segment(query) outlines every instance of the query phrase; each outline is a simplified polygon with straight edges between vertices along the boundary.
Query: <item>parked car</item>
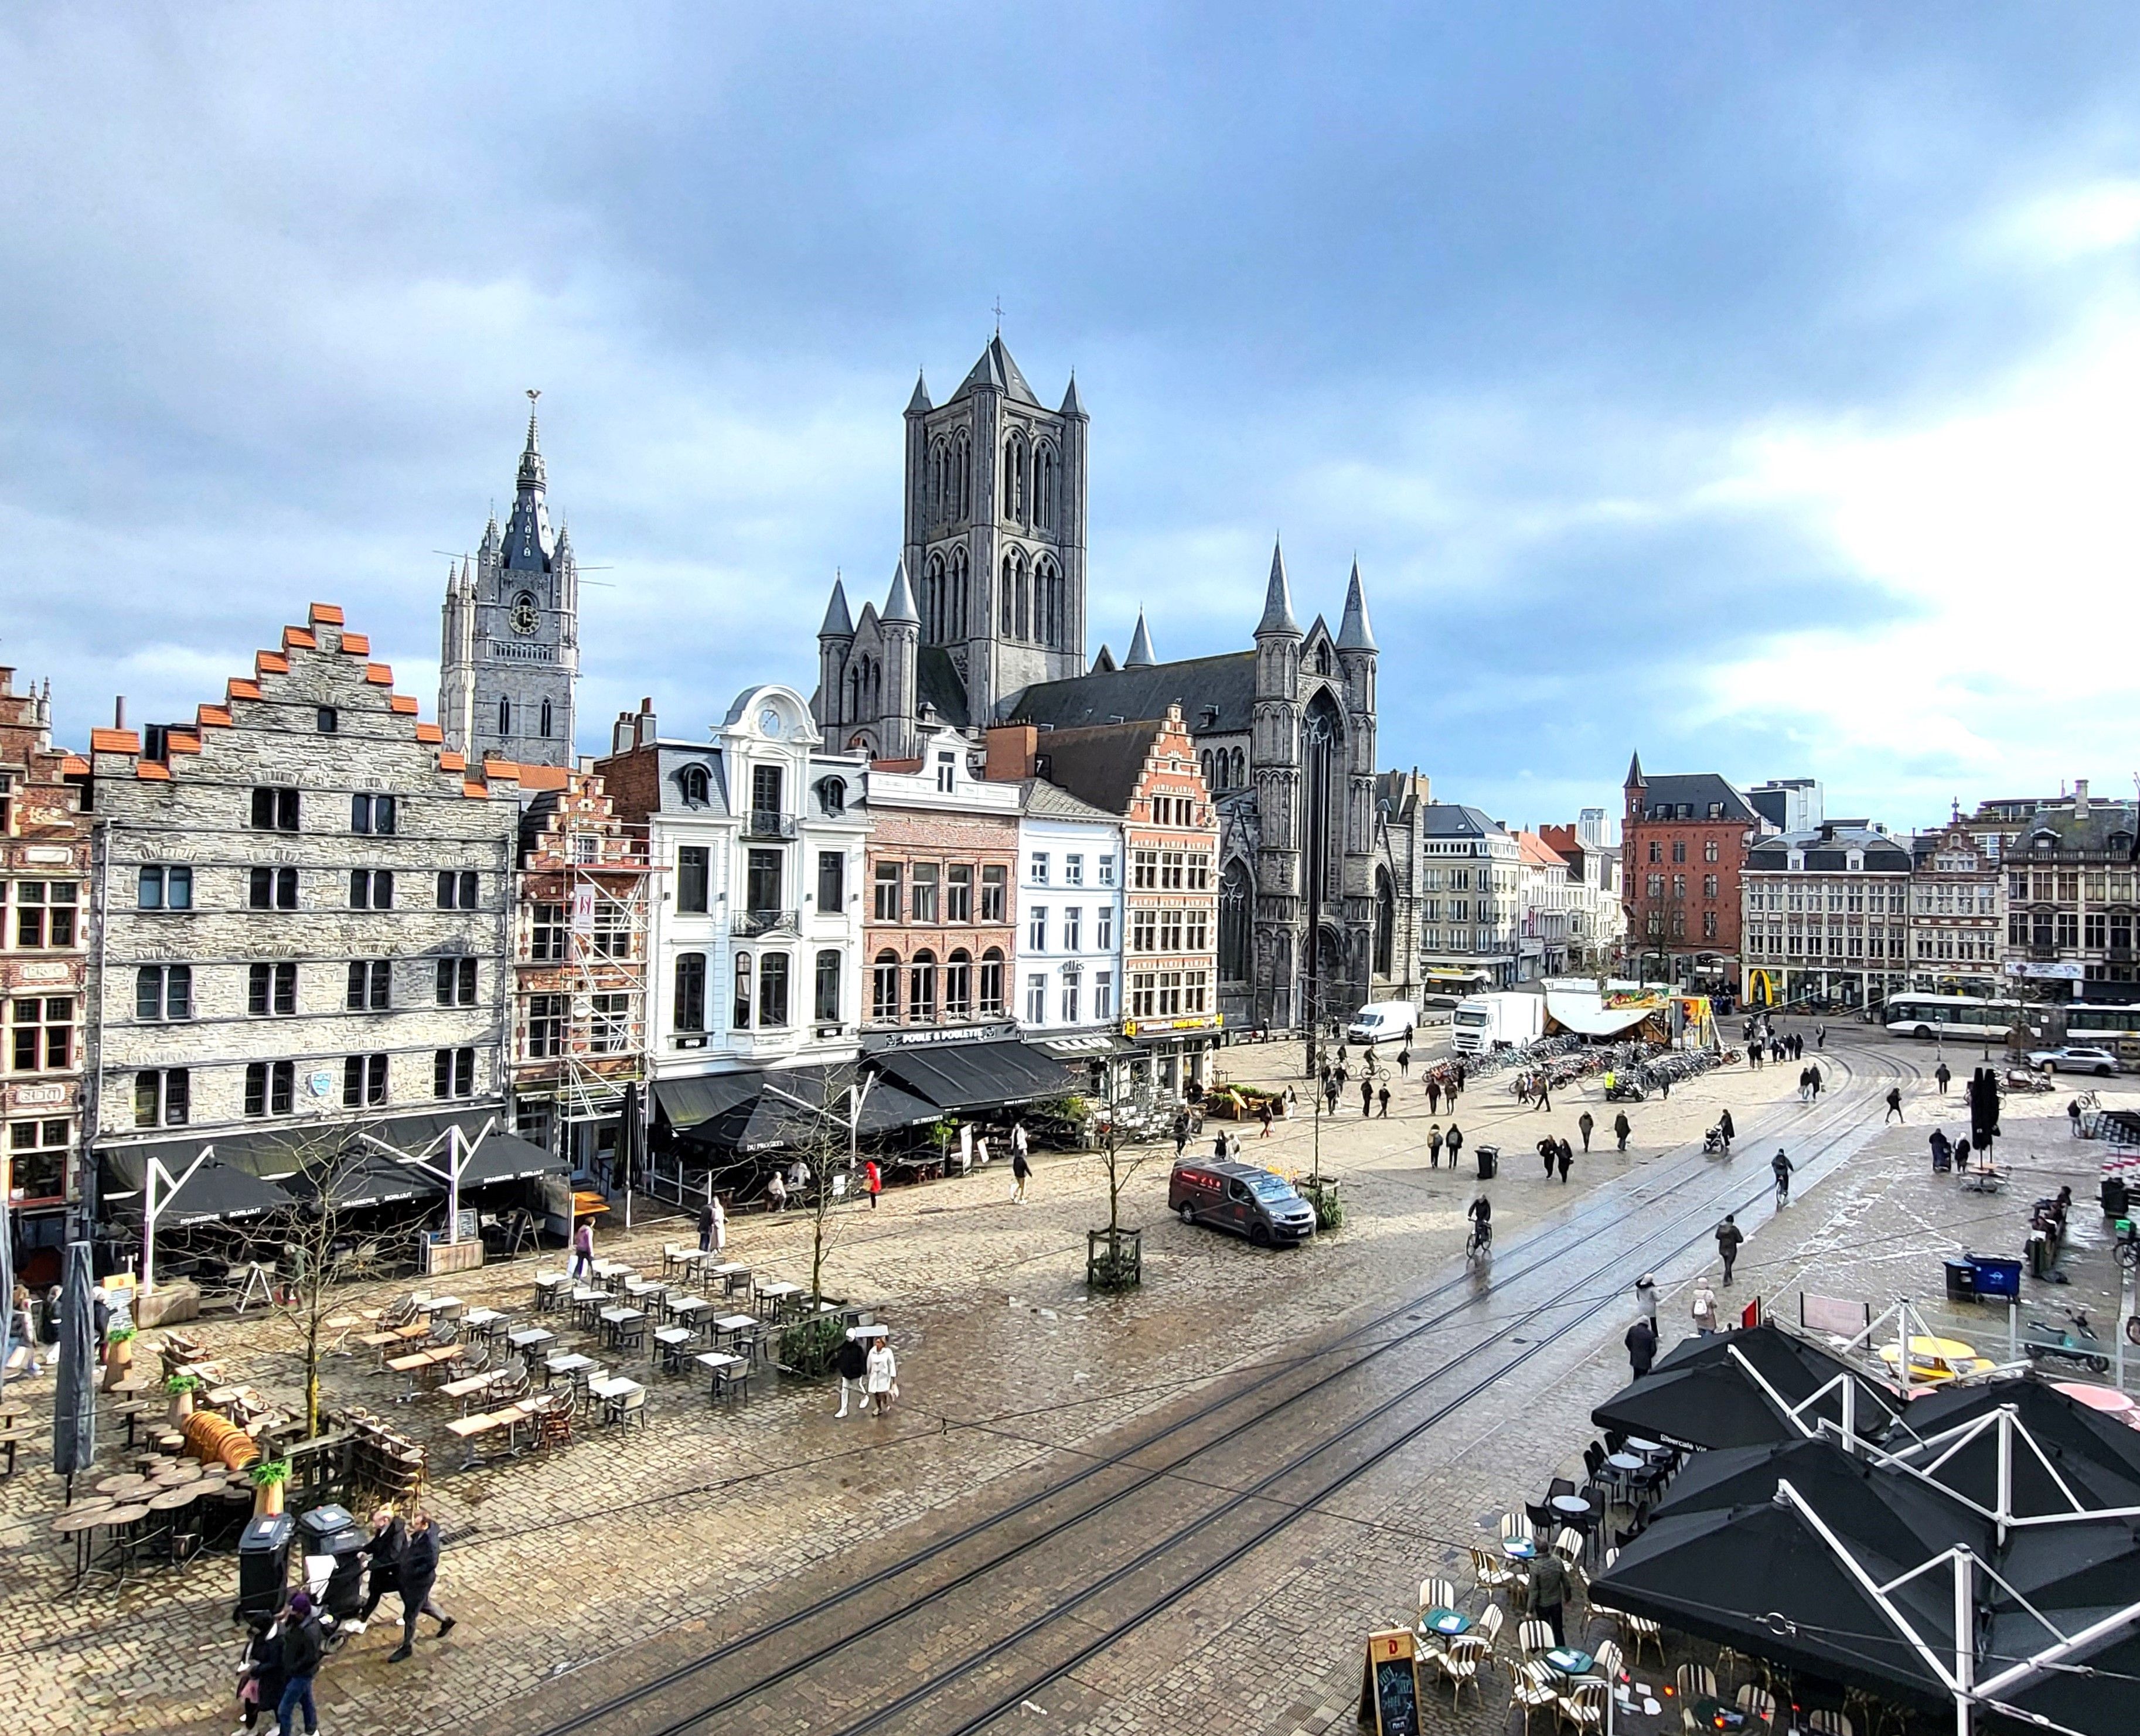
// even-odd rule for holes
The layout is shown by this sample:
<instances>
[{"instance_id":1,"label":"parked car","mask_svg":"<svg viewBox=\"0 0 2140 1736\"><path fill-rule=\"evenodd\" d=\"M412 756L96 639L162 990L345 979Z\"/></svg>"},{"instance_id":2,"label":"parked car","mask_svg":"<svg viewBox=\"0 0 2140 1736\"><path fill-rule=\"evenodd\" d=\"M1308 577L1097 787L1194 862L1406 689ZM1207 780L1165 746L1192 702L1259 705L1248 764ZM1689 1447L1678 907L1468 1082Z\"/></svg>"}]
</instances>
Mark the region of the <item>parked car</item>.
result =
<instances>
[{"instance_id":1,"label":"parked car","mask_svg":"<svg viewBox=\"0 0 2140 1736\"><path fill-rule=\"evenodd\" d=\"M2108 1051L2099 1047L2067 1045L2055 1048L2030 1052L2027 1057L2030 1067L2044 1073L2079 1072L2108 1077L2118 1072L2118 1058Z\"/></svg>"},{"instance_id":2,"label":"parked car","mask_svg":"<svg viewBox=\"0 0 2140 1736\"><path fill-rule=\"evenodd\" d=\"M1185 1161L1176 1165L1171 1176L1168 1204L1185 1224L1205 1224L1242 1233L1258 1246L1304 1242L1313 1235L1316 1224L1313 1208L1280 1176L1252 1165L1225 1161Z\"/></svg>"}]
</instances>

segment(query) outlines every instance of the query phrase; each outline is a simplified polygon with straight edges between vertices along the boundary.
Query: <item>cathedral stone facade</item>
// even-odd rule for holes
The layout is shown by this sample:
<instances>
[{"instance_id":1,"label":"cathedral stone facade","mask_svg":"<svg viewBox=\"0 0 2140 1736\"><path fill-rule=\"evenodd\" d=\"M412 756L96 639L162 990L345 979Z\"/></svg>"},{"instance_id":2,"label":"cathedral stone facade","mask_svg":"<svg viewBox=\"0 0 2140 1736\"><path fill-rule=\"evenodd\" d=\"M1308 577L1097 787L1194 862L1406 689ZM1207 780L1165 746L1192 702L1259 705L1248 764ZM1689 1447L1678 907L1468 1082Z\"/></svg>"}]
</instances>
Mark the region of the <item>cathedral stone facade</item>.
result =
<instances>
[{"instance_id":1,"label":"cathedral stone facade","mask_svg":"<svg viewBox=\"0 0 2140 1736\"><path fill-rule=\"evenodd\" d=\"M578 661L577 573L568 531L551 532L546 500L547 477L534 416L531 414L509 519L502 534L493 513L473 563L464 558L457 571L450 571L443 619L439 715L448 748L478 764L486 757L562 768L573 764L574 692Z\"/></svg>"},{"instance_id":2,"label":"cathedral stone facade","mask_svg":"<svg viewBox=\"0 0 2140 1736\"><path fill-rule=\"evenodd\" d=\"M1377 798L1377 647L1356 563L1334 635L1320 615L1304 630L1295 620L1283 552L1274 550L1252 650L1173 662L1158 661L1141 616L1121 665L1105 646L1087 663L1087 417L1072 380L1058 410L1044 409L997 335L947 404L937 408L920 382L906 413L905 541L882 610L867 601L856 618L837 581L820 632L820 686L812 704L828 740L887 758L910 758L923 733L946 724L976 731L999 722L1036 725L1043 759L1048 731L1163 717L1177 704L1194 737L1221 817L1220 1000L1231 1022L1284 1025L1344 1015L1411 971L1411 948L1397 935L1390 815Z\"/></svg>"}]
</instances>

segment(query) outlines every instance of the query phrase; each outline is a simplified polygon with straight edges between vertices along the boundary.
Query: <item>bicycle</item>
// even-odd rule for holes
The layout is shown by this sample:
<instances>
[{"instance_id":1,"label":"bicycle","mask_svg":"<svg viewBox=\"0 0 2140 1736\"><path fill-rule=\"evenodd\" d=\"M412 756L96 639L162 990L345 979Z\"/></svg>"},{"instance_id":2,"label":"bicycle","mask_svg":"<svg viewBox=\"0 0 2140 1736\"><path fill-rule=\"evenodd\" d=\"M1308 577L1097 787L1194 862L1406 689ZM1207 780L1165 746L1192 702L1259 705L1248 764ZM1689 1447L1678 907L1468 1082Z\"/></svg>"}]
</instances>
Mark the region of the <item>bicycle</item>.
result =
<instances>
[{"instance_id":1,"label":"bicycle","mask_svg":"<svg viewBox=\"0 0 2140 1736\"><path fill-rule=\"evenodd\" d=\"M1465 1245L1465 1257L1468 1267L1475 1268L1490 1263L1491 1256L1491 1233L1490 1226L1475 1224Z\"/></svg>"}]
</instances>

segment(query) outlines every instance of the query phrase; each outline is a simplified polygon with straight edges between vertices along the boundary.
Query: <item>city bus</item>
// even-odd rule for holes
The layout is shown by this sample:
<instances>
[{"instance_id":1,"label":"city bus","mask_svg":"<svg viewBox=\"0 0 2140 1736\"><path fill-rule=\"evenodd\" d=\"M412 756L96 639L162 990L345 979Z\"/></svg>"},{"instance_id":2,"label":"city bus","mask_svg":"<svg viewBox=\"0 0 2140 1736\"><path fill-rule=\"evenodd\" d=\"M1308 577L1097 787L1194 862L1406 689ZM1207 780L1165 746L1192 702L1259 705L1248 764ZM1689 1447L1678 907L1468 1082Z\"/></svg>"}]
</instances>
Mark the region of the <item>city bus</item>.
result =
<instances>
[{"instance_id":1,"label":"city bus","mask_svg":"<svg viewBox=\"0 0 2140 1736\"><path fill-rule=\"evenodd\" d=\"M1936 994L1902 993L1890 996L1884 1005L1886 1027L1892 1033L1919 1037L1953 1036L1961 1039L2005 1041L2010 1028L2022 1023L2023 1007L2018 1001Z\"/></svg>"},{"instance_id":2,"label":"city bus","mask_svg":"<svg viewBox=\"0 0 2140 1736\"><path fill-rule=\"evenodd\" d=\"M2048 1009L2054 1017L2061 1040L2114 1048L2118 1039L2140 1039L2140 1007L2075 1003Z\"/></svg>"}]
</instances>

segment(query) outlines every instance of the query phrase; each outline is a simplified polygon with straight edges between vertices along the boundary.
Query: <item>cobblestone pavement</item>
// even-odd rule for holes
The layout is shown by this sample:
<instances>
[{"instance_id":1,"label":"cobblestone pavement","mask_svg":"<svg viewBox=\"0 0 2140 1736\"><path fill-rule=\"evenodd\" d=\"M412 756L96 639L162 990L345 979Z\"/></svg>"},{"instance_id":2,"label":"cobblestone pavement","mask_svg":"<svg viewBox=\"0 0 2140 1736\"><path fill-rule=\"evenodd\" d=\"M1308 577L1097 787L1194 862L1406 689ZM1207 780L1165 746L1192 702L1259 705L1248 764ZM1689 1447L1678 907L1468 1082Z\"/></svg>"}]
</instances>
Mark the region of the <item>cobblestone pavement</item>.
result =
<instances>
[{"instance_id":1,"label":"cobblestone pavement","mask_svg":"<svg viewBox=\"0 0 2140 1736\"><path fill-rule=\"evenodd\" d=\"M1074 1653L1167 1586L1171 1556L1058 1622L1038 1620L1189 1514L1217 1505L1363 1408L1394 1402L1376 1446L1434 1410L1448 1412L1326 1500L1306 1501L1316 1479L1280 1485L1177 1553L1200 1569L1212 1537L1245 1537L1291 1502L1289 1524L1032 1695L1054 1730L1172 1730L1185 1712L1249 1731L1317 1729L1349 1717L1361 1633L1410 1609L1419 1577L1454 1567L1481 1522L1539 1489L1588 1438L1588 1410L1622 1382L1629 1261L1653 1259L1677 1321L1716 1211L1759 1195L1775 1142L1804 1163L1792 1206L1740 1214L1750 1235L1734 1293L1940 1296L1939 1257L1962 1240L1988 1248L2062 1179L2087 1199L2093 1169L2065 1135L2062 1095L2015 1105L2002 1155L2020 1175L2005 1196L1966 1195L1930 1175L1918 1117L1932 1099L1928 1052L1875 1041L1830 1057L1849 1081L1816 1107L1798 1103L1795 1068L1719 1072L1632 1111L1631 1151L1580 1158L1566 1187L1527 1166L1531 1142L1548 1129L1573 1138L1581 1109L1610 1121L1596 1091L1557 1096L1551 1113L1517 1110L1503 1079L1475 1086L1455 1114L1471 1145L1498 1140L1508 1160L1492 1190L1500 1252L1490 1286L1460 1283L1463 1209L1480 1184L1422 1160L1426 1106L1409 1086L1385 1120L1342 1115L1320 1131L1323 1168L1344 1185L1347 1227L1302 1250L1267 1253L1165 1215L1166 1155L1155 1153L1127 1185L1125 1221L1146 1226L1145 1287L1124 1299L1088 1298L1082 1281L1084 1230L1105 1220L1105 1174L1090 1156L1043 1160L1031 1204L1014 1205L997 1173L894 1193L837 1219L827 1287L874 1307L895 1331L903 1401L889 1419L835 1419L826 1388L780 1382L739 1410L710 1411L699 1388L656 1376L645 1430L582 1439L559 1456L436 1476L429 1499L449 1539L439 1595L461 1624L401 1666L384 1662L398 1635L381 1624L332 1658L321 1683L329 1730L542 1729L932 1545L1031 1496L1038 1502L993 1535L1031 1537L1060 1512L1058 1484L1247 1385L1328 1373L1310 1354L1440 1285L1452 1319L1421 1330L1401 1312L1362 1344L1417 1333L1343 1384L1347 1409L1305 1399L1283 1421L1154 1482L1118 1530L1103 1521L1033 1557L1033 1577L994 1580L905 1624L856 1611L852 1658L813 1682L739 1706L717 1727L828 1729L1009 1625L1048 1631L1048 1645L969 1678L952 1697L962 1710ZM39 1730L210 1730L228 1712L233 1571L228 1557L66 1596L67 1558L48 1532L58 1493L39 1450L0 1492L7 1622L0 1689ZM256 1319L204 1322L202 1334L243 1380L287 1391L297 1373L282 1329ZM731 1246L761 1273L807 1279L808 1223L739 1219ZM1312 1121L1243 1133L1249 1156L1304 1171L1318 1135ZM467 1298L526 1307L533 1262L456 1279ZM354 1359L331 1371L336 1392L383 1410L395 1382ZM1274 1081L1299 1063L1295 1045L1229 1051L1236 1076ZM1727 1103L1742 1130L1733 1162L1698 1158L1700 1132ZM606 1237L604 1250L653 1267L674 1224ZM400 1413L448 1467L444 1400L424 1399ZM1877 1098L1893 1072L1909 1077L1909 1126L1881 1132ZM1095 1496L1166 1461L1156 1453L1093 1473ZM1460 1719L1466 1729L1507 1725L1506 1683ZM1518 1365L1475 1398L1451 1404L1470 1381L1515 1358ZM49 1379L26 1388L37 1424L49 1416ZM932 1700L890 1728L933 1729ZM1225 1436L1227 1412L1176 1439ZM1525 1238L1546 1252L1524 1277ZM1492 1358L1463 1362L1489 1336Z\"/></svg>"}]
</instances>

